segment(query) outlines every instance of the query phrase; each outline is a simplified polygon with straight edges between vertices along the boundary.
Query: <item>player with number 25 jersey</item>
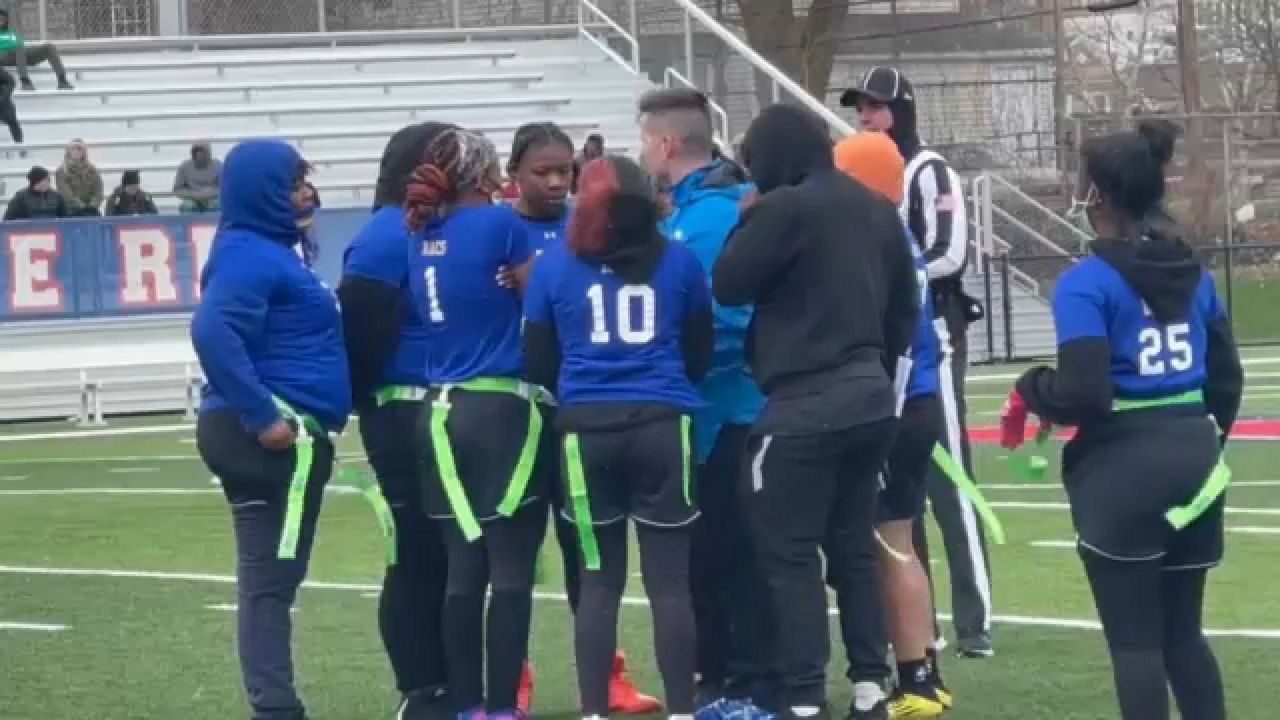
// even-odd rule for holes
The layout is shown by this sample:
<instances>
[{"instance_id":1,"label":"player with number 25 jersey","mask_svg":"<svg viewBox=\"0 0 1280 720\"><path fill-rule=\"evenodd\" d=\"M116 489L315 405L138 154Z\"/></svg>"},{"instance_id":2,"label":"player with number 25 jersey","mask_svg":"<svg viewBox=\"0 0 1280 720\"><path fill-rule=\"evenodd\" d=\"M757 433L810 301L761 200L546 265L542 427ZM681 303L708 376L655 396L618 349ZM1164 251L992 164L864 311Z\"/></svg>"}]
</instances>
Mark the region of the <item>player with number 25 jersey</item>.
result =
<instances>
[{"instance_id":1,"label":"player with number 25 jersey","mask_svg":"<svg viewBox=\"0 0 1280 720\"><path fill-rule=\"evenodd\" d=\"M609 677L616 649L618 608L627 577L627 518L635 520L646 590L654 609L655 649L671 716L693 715L695 638L689 575L691 525L698 515L691 480L689 414L701 402L693 384L707 371L713 344L710 295L705 275L693 252L680 243L668 243L657 230L658 211L651 180L634 162L613 156L591 162L582 172L578 202L568 230L568 242L547 248L533 265L524 300L527 371L532 381L555 387L560 406L555 420L563 435L567 512L577 528L584 567L579 609L575 616L575 642L582 715L606 717L609 711Z\"/></svg>"}]
</instances>

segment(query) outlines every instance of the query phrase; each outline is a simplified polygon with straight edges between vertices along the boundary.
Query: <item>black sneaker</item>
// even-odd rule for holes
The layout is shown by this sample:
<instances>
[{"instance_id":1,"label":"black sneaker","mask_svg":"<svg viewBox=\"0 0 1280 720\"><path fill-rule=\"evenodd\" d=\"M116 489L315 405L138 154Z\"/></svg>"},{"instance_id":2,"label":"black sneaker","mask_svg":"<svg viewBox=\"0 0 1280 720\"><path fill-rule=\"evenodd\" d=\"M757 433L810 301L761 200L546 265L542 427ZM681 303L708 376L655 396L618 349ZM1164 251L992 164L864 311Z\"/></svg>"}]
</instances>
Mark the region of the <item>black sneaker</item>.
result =
<instances>
[{"instance_id":1,"label":"black sneaker","mask_svg":"<svg viewBox=\"0 0 1280 720\"><path fill-rule=\"evenodd\" d=\"M25 77L20 79L21 89L25 91L32 92L36 90L36 89L30 78Z\"/></svg>"},{"instance_id":2,"label":"black sneaker","mask_svg":"<svg viewBox=\"0 0 1280 720\"><path fill-rule=\"evenodd\" d=\"M68 80L64 79L59 79L57 87L60 90L75 90L74 86Z\"/></svg>"},{"instance_id":3,"label":"black sneaker","mask_svg":"<svg viewBox=\"0 0 1280 720\"><path fill-rule=\"evenodd\" d=\"M858 710L856 706L851 704L846 720L890 720L888 698L881 700L868 710Z\"/></svg>"},{"instance_id":4,"label":"black sneaker","mask_svg":"<svg viewBox=\"0 0 1280 720\"><path fill-rule=\"evenodd\" d=\"M452 716L447 705L447 694L444 688L426 688L403 695L393 720L440 720Z\"/></svg>"},{"instance_id":5,"label":"black sneaker","mask_svg":"<svg viewBox=\"0 0 1280 720\"><path fill-rule=\"evenodd\" d=\"M962 638L957 642L956 653L960 658L979 659L989 658L994 655L994 651L989 634L984 633L976 636Z\"/></svg>"}]
</instances>

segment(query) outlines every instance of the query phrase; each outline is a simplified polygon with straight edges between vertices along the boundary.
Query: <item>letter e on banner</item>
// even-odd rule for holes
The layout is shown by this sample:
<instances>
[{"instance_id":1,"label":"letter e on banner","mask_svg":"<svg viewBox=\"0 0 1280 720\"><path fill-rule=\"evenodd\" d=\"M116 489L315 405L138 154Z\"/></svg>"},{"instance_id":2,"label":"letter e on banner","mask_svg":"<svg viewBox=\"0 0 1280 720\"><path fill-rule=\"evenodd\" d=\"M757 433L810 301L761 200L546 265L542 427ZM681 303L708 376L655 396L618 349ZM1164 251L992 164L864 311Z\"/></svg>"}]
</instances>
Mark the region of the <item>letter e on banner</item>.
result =
<instances>
[{"instance_id":1,"label":"letter e on banner","mask_svg":"<svg viewBox=\"0 0 1280 720\"><path fill-rule=\"evenodd\" d=\"M193 223L188 228L188 237L191 244L191 256L193 264L193 288L192 297L198 301L200 297L200 280L203 268L207 262L217 230L217 226L213 224Z\"/></svg>"},{"instance_id":2,"label":"letter e on banner","mask_svg":"<svg viewBox=\"0 0 1280 720\"><path fill-rule=\"evenodd\" d=\"M56 263L61 254L62 235L56 230L9 233L7 240L11 272L10 283L11 291L10 304L13 312L60 312L65 310L63 287L56 277Z\"/></svg>"},{"instance_id":3,"label":"letter e on banner","mask_svg":"<svg viewBox=\"0 0 1280 720\"><path fill-rule=\"evenodd\" d=\"M123 306L130 307L176 304L179 299L174 276L174 243L166 229L160 226L122 226L116 228L120 267L120 301Z\"/></svg>"}]
</instances>

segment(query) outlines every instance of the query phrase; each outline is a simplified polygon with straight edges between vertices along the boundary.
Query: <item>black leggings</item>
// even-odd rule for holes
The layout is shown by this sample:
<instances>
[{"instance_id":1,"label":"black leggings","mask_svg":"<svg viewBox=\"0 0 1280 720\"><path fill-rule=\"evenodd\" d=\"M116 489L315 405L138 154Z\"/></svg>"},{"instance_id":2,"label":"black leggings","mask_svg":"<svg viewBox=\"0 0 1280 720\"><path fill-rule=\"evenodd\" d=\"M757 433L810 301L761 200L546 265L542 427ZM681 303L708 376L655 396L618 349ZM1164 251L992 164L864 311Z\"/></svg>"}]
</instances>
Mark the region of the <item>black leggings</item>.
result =
<instances>
[{"instance_id":1,"label":"black leggings","mask_svg":"<svg viewBox=\"0 0 1280 720\"><path fill-rule=\"evenodd\" d=\"M536 560L545 531L547 506L540 501L524 505L513 517L485 522L482 538L468 543L455 522L446 521L446 543L448 551L448 569L443 619L450 696L458 713L483 705L488 713L514 712L523 664L527 656ZM485 588L492 588L486 616Z\"/></svg>"},{"instance_id":2,"label":"black leggings","mask_svg":"<svg viewBox=\"0 0 1280 720\"><path fill-rule=\"evenodd\" d=\"M1207 574L1207 569L1163 571L1161 560L1127 561L1110 560L1083 548L1081 554L1112 658L1115 685L1123 720L1169 720L1168 690L1171 686L1182 720L1223 720L1226 716L1224 695L1218 663L1202 632L1203 597Z\"/></svg>"},{"instance_id":3,"label":"black leggings","mask_svg":"<svg viewBox=\"0 0 1280 720\"><path fill-rule=\"evenodd\" d=\"M642 575L652 614L655 654L662 679L668 712L674 715L693 713L696 652L695 627L690 590L689 569L691 530L689 526L666 528L636 523ZM601 570L582 572L580 608L575 617L575 649L583 716L607 717L609 708L609 678L616 649L619 607L627 578L627 522L621 521L595 528L601 559Z\"/></svg>"}]
</instances>

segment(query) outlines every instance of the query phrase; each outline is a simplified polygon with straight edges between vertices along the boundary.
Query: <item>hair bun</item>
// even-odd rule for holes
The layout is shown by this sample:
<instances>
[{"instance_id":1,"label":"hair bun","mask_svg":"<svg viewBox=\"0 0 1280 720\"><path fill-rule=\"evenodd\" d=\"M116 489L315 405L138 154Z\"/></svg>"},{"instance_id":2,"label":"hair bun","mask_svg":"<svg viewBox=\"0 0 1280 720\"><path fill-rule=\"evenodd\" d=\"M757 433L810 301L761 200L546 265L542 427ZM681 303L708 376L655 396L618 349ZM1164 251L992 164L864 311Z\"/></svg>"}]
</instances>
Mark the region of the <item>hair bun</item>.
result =
<instances>
[{"instance_id":1,"label":"hair bun","mask_svg":"<svg viewBox=\"0 0 1280 720\"><path fill-rule=\"evenodd\" d=\"M1162 165L1167 164L1173 157L1176 140L1181 133L1180 128L1167 120L1154 120L1148 119L1140 122L1136 131L1145 139L1151 156Z\"/></svg>"}]
</instances>

